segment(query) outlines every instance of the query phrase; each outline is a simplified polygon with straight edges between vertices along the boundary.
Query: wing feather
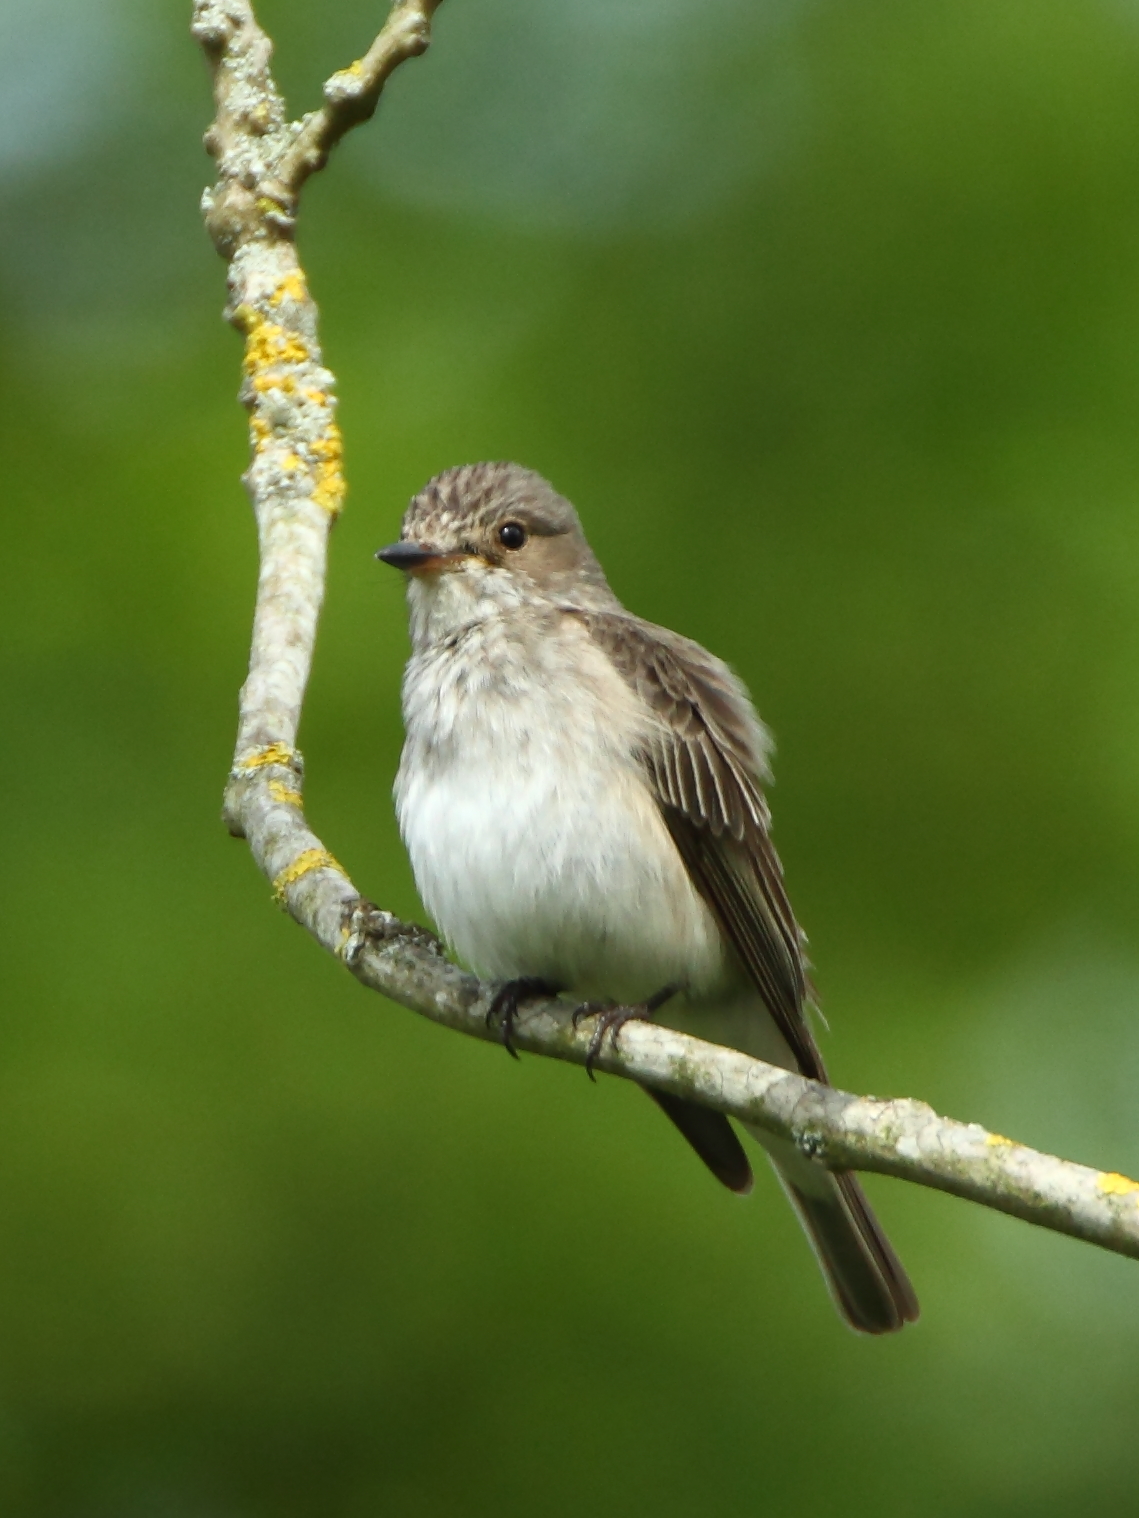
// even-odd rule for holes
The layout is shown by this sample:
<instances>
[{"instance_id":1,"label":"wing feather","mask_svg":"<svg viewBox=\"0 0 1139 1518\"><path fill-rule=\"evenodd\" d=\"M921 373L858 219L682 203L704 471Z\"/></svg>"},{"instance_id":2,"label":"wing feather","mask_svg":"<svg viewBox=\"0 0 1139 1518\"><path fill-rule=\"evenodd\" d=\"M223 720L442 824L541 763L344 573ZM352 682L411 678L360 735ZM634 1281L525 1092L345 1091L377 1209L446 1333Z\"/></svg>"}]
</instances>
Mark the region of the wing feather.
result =
<instances>
[{"instance_id":1,"label":"wing feather","mask_svg":"<svg viewBox=\"0 0 1139 1518\"><path fill-rule=\"evenodd\" d=\"M696 885L706 899L805 1074L825 1081L825 1069L803 1012L809 993L803 939L786 894L780 862L770 839L770 815L761 785L769 776L767 760L770 742L742 685L725 664L692 641L623 612L572 610L657 720L645 743L643 761L663 816Z\"/></svg>"}]
</instances>

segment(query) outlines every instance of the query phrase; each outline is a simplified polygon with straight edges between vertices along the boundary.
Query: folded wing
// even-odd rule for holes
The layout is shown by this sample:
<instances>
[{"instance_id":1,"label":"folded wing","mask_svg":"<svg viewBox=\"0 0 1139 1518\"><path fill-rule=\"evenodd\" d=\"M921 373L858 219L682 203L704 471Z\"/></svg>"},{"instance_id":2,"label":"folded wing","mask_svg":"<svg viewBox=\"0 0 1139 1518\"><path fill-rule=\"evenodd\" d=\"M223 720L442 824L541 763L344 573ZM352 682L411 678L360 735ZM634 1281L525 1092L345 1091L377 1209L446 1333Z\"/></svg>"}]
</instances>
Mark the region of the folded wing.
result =
<instances>
[{"instance_id":1,"label":"folded wing","mask_svg":"<svg viewBox=\"0 0 1139 1518\"><path fill-rule=\"evenodd\" d=\"M802 933L794 917L770 834L770 815L762 790L770 743L745 690L725 664L692 641L619 611L574 611L653 715L641 757L662 814L692 879L710 907L759 995L754 1020L769 1014L800 1074L826 1082L826 1070L804 1014L810 993ZM852 1327L867 1333L891 1332L918 1317L918 1299L853 1174L828 1172L799 1153L793 1144L752 1128L767 1151L810 1240L837 1306ZM727 1118L651 1093L717 1177L736 1191L750 1189L750 1169ZM769 1045L755 1026L756 1054Z\"/></svg>"}]
</instances>

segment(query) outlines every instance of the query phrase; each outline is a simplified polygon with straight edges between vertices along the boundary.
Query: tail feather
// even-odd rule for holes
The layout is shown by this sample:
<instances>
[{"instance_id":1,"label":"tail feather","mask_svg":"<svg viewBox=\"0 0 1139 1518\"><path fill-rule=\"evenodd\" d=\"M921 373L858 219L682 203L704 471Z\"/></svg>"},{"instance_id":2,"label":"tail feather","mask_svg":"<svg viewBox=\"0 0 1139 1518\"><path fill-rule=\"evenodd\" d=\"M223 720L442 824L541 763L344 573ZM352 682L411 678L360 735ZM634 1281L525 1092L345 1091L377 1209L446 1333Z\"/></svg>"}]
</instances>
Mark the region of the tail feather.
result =
<instances>
[{"instance_id":1,"label":"tail feather","mask_svg":"<svg viewBox=\"0 0 1139 1518\"><path fill-rule=\"evenodd\" d=\"M772 1163L815 1251L835 1304L853 1329L870 1335L897 1331L919 1317L919 1305L909 1278L881 1228L857 1179L851 1173L826 1173L823 1187L814 1176L809 1190L801 1189L786 1166L773 1159Z\"/></svg>"},{"instance_id":2,"label":"tail feather","mask_svg":"<svg viewBox=\"0 0 1139 1518\"><path fill-rule=\"evenodd\" d=\"M753 1175L748 1157L728 1118L723 1114L648 1087L642 1087L677 1128L715 1177L729 1189L739 1194L749 1194L753 1185Z\"/></svg>"},{"instance_id":3,"label":"tail feather","mask_svg":"<svg viewBox=\"0 0 1139 1518\"><path fill-rule=\"evenodd\" d=\"M806 1157L795 1144L748 1123L743 1125L766 1151L806 1233L838 1310L854 1330L872 1335L896 1331L919 1316L918 1300L906 1273L874 1215L854 1174L831 1171ZM789 1070L799 1069L798 1060L759 996L750 987L723 1003L692 1005L679 997L658 1016L666 1026L740 1050ZM745 1156L727 1117L651 1090L651 1094L717 1178L734 1190L750 1189L740 1180L750 1177Z\"/></svg>"}]
</instances>

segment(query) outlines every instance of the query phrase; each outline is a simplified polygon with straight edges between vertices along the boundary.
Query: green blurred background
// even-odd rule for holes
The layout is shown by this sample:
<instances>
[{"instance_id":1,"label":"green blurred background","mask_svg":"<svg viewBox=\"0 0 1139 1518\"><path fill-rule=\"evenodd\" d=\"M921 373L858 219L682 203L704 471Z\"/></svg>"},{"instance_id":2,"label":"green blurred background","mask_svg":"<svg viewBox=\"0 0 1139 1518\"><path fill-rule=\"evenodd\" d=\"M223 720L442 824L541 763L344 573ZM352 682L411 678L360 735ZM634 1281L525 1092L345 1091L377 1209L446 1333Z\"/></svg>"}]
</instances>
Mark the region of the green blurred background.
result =
<instances>
[{"instance_id":1,"label":"green blurred background","mask_svg":"<svg viewBox=\"0 0 1139 1518\"><path fill-rule=\"evenodd\" d=\"M1139 1507L1139 1267L917 1188L869 1183L923 1298L922 1323L891 1342L860 1342L839 1326L789 1212L765 1176L747 1205L721 1192L633 1088L461 1039L363 992L288 921L218 817L248 639L255 570L236 336L220 320L224 272L198 222L209 83L176 0L0 0L0 311L2 318L3 1019L0 1023L0 1512L39 1518L457 1518L461 1515L1054 1515ZM405 624L399 584L370 557L429 474L460 461L511 456L543 471L576 502L617 590L634 609L703 640L740 669L779 740L776 831L830 1021L827 1060L845 1087L908 1095L1099 1166L1139 1171L1139 3L1043 0L447 0L431 54L396 77L378 116L307 190L300 240L340 388L350 482L303 733L312 821L369 895L407 916L421 913L390 812ZM382 0L260 0L296 108L374 33Z\"/></svg>"}]
</instances>

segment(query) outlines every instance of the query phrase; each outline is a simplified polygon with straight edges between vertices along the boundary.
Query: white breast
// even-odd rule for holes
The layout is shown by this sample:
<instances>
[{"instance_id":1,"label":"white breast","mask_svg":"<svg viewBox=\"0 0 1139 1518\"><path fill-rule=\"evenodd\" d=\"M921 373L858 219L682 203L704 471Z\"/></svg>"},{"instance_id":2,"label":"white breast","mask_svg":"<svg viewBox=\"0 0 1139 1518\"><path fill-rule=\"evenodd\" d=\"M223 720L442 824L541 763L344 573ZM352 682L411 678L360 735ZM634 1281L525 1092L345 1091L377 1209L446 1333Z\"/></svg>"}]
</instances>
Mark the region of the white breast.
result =
<instances>
[{"instance_id":1,"label":"white breast","mask_svg":"<svg viewBox=\"0 0 1139 1518\"><path fill-rule=\"evenodd\" d=\"M409 664L403 693L407 739L395 790L398 817L423 902L448 942L479 973L497 979L536 975L584 997L638 1000L671 983L710 990L725 974L724 954L715 921L692 885L638 766L634 749L651 717L573 617L562 617L540 637L526 636L509 619L495 618L448 644L419 651Z\"/></svg>"}]
</instances>

